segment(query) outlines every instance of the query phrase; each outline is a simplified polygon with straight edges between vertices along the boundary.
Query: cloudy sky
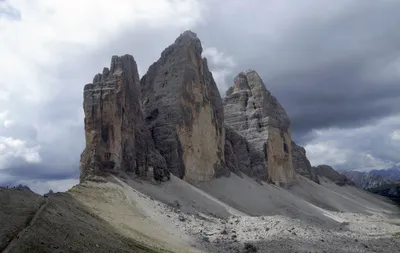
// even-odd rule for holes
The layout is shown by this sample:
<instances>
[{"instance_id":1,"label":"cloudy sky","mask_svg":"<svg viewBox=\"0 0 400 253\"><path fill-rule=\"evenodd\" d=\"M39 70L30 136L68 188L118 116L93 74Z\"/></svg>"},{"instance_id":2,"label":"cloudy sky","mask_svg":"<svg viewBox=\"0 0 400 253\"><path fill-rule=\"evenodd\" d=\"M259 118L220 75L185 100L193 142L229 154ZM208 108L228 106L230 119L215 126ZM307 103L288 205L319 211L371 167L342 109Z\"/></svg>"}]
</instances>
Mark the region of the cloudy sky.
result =
<instances>
[{"instance_id":1,"label":"cloudy sky","mask_svg":"<svg viewBox=\"0 0 400 253\"><path fill-rule=\"evenodd\" d=\"M285 107L292 120L292 130L295 141L304 146L313 165L325 163L340 169L365 170L387 168L400 163L400 29L400 0L301 0L112 0L0 0L0 185L26 184L38 192L65 190L78 182L80 154L84 148L82 97L83 86L91 81L95 73L100 72L104 66L108 66L112 55L130 53L136 58L141 76L150 64L158 59L162 50L174 41L181 32L190 29L197 33L203 43L204 53L208 60L222 95L232 83L233 77L242 70L256 69L263 78L267 87Z\"/></svg>"}]
</instances>

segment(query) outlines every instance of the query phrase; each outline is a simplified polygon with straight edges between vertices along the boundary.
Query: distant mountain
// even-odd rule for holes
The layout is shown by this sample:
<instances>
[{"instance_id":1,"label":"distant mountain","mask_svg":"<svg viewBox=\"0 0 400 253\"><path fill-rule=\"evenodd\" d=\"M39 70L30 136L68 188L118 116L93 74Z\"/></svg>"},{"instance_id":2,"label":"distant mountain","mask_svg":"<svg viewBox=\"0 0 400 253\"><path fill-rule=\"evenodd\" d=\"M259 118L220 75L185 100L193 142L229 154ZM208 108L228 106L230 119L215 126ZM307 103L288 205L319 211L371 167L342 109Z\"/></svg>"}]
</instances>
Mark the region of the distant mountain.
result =
<instances>
[{"instance_id":1,"label":"distant mountain","mask_svg":"<svg viewBox=\"0 0 400 253\"><path fill-rule=\"evenodd\" d=\"M388 197L398 204L400 204L400 183L398 182L396 183L387 184L374 188L368 189L368 191L384 196Z\"/></svg>"},{"instance_id":2,"label":"distant mountain","mask_svg":"<svg viewBox=\"0 0 400 253\"><path fill-rule=\"evenodd\" d=\"M371 172L348 171L341 171L340 173L345 176L349 179L353 181L358 187L365 189L375 188L392 182L392 181L381 175L375 174Z\"/></svg>"},{"instance_id":3,"label":"distant mountain","mask_svg":"<svg viewBox=\"0 0 400 253\"><path fill-rule=\"evenodd\" d=\"M365 189L370 189L395 182L400 182L400 166L395 166L388 169L376 170L372 170L368 172L350 171L340 171L340 173L344 175L348 178L355 182L358 187Z\"/></svg>"},{"instance_id":4,"label":"distant mountain","mask_svg":"<svg viewBox=\"0 0 400 253\"><path fill-rule=\"evenodd\" d=\"M395 166L393 167L388 169L380 170L372 170L371 172L372 174L381 176L388 180L393 181L400 181L400 166Z\"/></svg>"}]
</instances>

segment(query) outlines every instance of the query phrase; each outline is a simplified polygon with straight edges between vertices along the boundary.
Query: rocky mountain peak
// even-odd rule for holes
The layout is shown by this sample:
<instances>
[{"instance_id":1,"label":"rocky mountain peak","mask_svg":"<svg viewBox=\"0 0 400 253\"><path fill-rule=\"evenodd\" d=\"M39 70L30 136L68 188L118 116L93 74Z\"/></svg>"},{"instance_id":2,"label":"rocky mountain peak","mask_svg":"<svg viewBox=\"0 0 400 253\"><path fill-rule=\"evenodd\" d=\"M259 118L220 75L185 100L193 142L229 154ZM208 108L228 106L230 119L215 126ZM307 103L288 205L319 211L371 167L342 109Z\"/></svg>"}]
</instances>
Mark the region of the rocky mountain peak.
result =
<instances>
[{"instance_id":1,"label":"rocky mountain peak","mask_svg":"<svg viewBox=\"0 0 400 253\"><path fill-rule=\"evenodd\" d=\"M257 72L253 70L239 73L234 80L234 86L230 88L224 100L224 110L225 124L245 138L249 144L247 146L247 150L250 162L250 175L261 180L269 180L276 183L286 183L295 179L295 175L292 163L292 154L290 126L290 121L285 111L274 96L267 90L261 78ZM234 148L233 153L243 152ZM231 140L227 139L228 142L238 142L235 140Z\"/></svg>"},{"instance_id":2,"label":"rocky mountain peak","mask_svg":"<svg viewBox=\"0 0 400 253\"><path fill-rule=\"evenodd\" d=\"M163 61L165 59L169 57L175 58L177 57L181 58L186 56L183 55L189 53L193 54L191 56L195 58L200 58L201 60L201 55L203 51L203 50L200 39L197 36L197 34L189 30L184 32L175 40L175 42L168 47L161 53L161 57L159 61Z\"/></svg>"},{"instance_id":3,"label":"rocky mountain peak","mask_svg":"<svg viewBox=\"0 0 400 253\"><path fill-rule=\"evenodd\" d=\"M241 72L234 78L234 81L233 92L246 91L250 90L250 88L247 81L246 74L247 73Z\"/></svg>"},{"instance_id":4,"label":"rocky mountain peak","mask_svg":"<svg viewBox=\"0 0 400 253\"><path fill-rule=\"evenodd\" d=\"M95 75L93 82L84 86L84 102L86 147L81 156L81 180L85 180L95 175L130 173L143 177L151 176L158 180L162 180L168 177L165 160L155 148L150 133L145 125L140 105L139 78L136 62L130 54L119 57L114 55L111 61L110 68L104 68L102 74Z\"/></svg>"},{"instance_id":5,"label":"rocky mountain peak","mask_svg":"<svg viewBox=\"0 0 400 253\"><path fill-rule=\"evenodd\" d=\"M147 125L151 133L157 148L165 158L169 169L173 174L188 181L207 181L226 172L224 158L224 144L225 136L223 124L223 112L222 101L217 86L209 69L206 60L201 58L202 46L196 34L190 31L186 31L177 38L175 42L163 51L159 60L151 66L141 80L141 89L143 108Z\"/></svg>"},{"instance_id":6,"label":"rocky mountain peak","mask_svg":"<svg viewBox=\"0 0 400 253\"><path fill-rule=\"evenodd\" d=\"M137 69L137 65L132 55L127 54L122 56L115 56L117 55L112 56L111 61L110 68L104 67L102 72L95 75L93 79L93 84L106 81L114 78L123 74L125 75L124 79L125 78L129 79L131 83L132 82L139 83L139 77Z\"/></svg>"},{"instance_id":7,"label":"rocky mountain peak","mask_svg":"<svg viewBox=\"0 0 400 253\"><path fill-rule=\"evenodd\" d=\"M195 48L197 52L201 54L203 50L200 39L197 36L197 34L189 30L183 33L176 39L174 44L177 45L182 46L191 47Z\"/></svg>"},{"instance_id":8,"label":"rocky mountain peak","mask_svg":"<svg viewBox=\"0 0 400 253\"><path fill-rule=\"evenodd\" d=\"M195 33L189 30L184 32L169 46L162 52L159 60L151 65L140 81L136 63L132 55L112 56L110 66L94 77L93 83L85 86L84 93L85 126L87 145L81 160L82 177L99 172L134 172L139 175L147 175L152 169L156 178L165 178L168 171L189 182L209 181L222 175L229 175L230 171L239 174L244 173L259 180L268 181L278 184L284 184L296 179L296 172L318 183L318 178L312 170L303 148L298 146L291 140L290 121L283 107L266 87L260 75L251 69L238 73L223 102L206 60L201 56L202 50L201 42Z\"/></svg>"}]
</instances>

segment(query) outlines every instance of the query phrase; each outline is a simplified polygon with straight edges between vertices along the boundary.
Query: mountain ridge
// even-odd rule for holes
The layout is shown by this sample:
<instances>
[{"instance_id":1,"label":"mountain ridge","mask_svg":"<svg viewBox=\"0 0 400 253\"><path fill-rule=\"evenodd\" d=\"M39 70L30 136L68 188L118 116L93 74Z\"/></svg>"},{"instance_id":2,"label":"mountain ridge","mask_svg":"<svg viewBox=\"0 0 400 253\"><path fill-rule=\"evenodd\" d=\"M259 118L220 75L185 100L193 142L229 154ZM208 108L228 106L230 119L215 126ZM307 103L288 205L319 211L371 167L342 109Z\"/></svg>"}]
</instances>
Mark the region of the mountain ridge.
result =
<instances>
[{"instance_id":1,"label":"mountain ridge","mask_svg":"<svg viewBox=\"0 0 400 253\"><path fill-rule=\"evenodd\" d=\"M13 189L0 188L0 249L4 252L180 252L310 252L360 252L387 251L394 252L400 248L400 241L393 239L398 230L399 210L390 200L354 187L353 183L328 165L312 167L303 148L295 144L291 138L290 121L283 107L267 89L259 75L254 70L238 73L228 95L222 100L205 58L201 57L202 45L196 34L187 30L161 53L159 60L152 64L140 80L135 60L132 55L112 56L110 67L94 77L93 82L84 86L85 139L87 144L81 156L81 182L67 192L39 196L22 187ZM20 233L21 237L15 240L14 235ZM28 224L34 216L35 224Z\"/></svg>"}]
</instances>

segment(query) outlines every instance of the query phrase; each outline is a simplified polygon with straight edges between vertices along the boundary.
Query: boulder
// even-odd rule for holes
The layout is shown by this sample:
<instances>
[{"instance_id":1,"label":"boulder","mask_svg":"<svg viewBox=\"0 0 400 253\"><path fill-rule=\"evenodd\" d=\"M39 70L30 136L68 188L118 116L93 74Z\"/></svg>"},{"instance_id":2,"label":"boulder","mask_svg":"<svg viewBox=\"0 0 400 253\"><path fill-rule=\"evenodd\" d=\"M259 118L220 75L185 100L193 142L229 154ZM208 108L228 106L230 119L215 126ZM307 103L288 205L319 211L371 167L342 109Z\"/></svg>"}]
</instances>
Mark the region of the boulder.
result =
<instances>
[{"instance_id":1,"label":"boulder","mask_svg":"<svg viewBox=\"0 0 400 253\"><path fill-rule=\"evenodd\" d=\"M245 170L241 169L244 173L261 180L267 180L277 184L285 184L295 179L296 175L293 169L292 158L292 144L290 128L290 121L285 111L274 96L266 89L264 84L257 72L253 70L241 73L234 79L234 86L229 89L224 100L224 110L225 124L231 128L244 138L248 142L247 149L250 162L250 166L246 166ZM240 148L236 155L243 155Z\"/></svg>"},{"instance_id":2,"label":"boulder","mask_svg":"<svg viewBox=\"0 0 400 253\"><path fill-rule=\"evenodd\" d=\"M143 109L147 125L157 148L166 161L169 171L175 175L189 182L207 181L211 179L228 173L225 165L224 156L225 139L223 107L221 98L216 84L208 67L206 59L201 57L202 45L196 34L190 31L186 31L177 38L175 42L163 51L159 60L150 66L147 72L140 81Z\"/></svg>"},{"instance_id":3,"label":"boulder","mask_svg":"<svg viewBox=\"0 0 400 253\"><path fill-rule=\"evenodd\" d=\"M81 172L81 181L85 180L94 175L118 174L122 172L135 174L142 177L152 176L157 180L163 180L169 177L165 160L155 148L151 135L145 125L140 104L139 79L136 62L131 55L125 55L120 57L116 56L112 57L110 69L104 68L102 74L95 75L92 83L85 85L84 90L84 100L83 105L85 117L85 132L86 146L81 156L80 168Z\"/></svg>"}]
</instances>

